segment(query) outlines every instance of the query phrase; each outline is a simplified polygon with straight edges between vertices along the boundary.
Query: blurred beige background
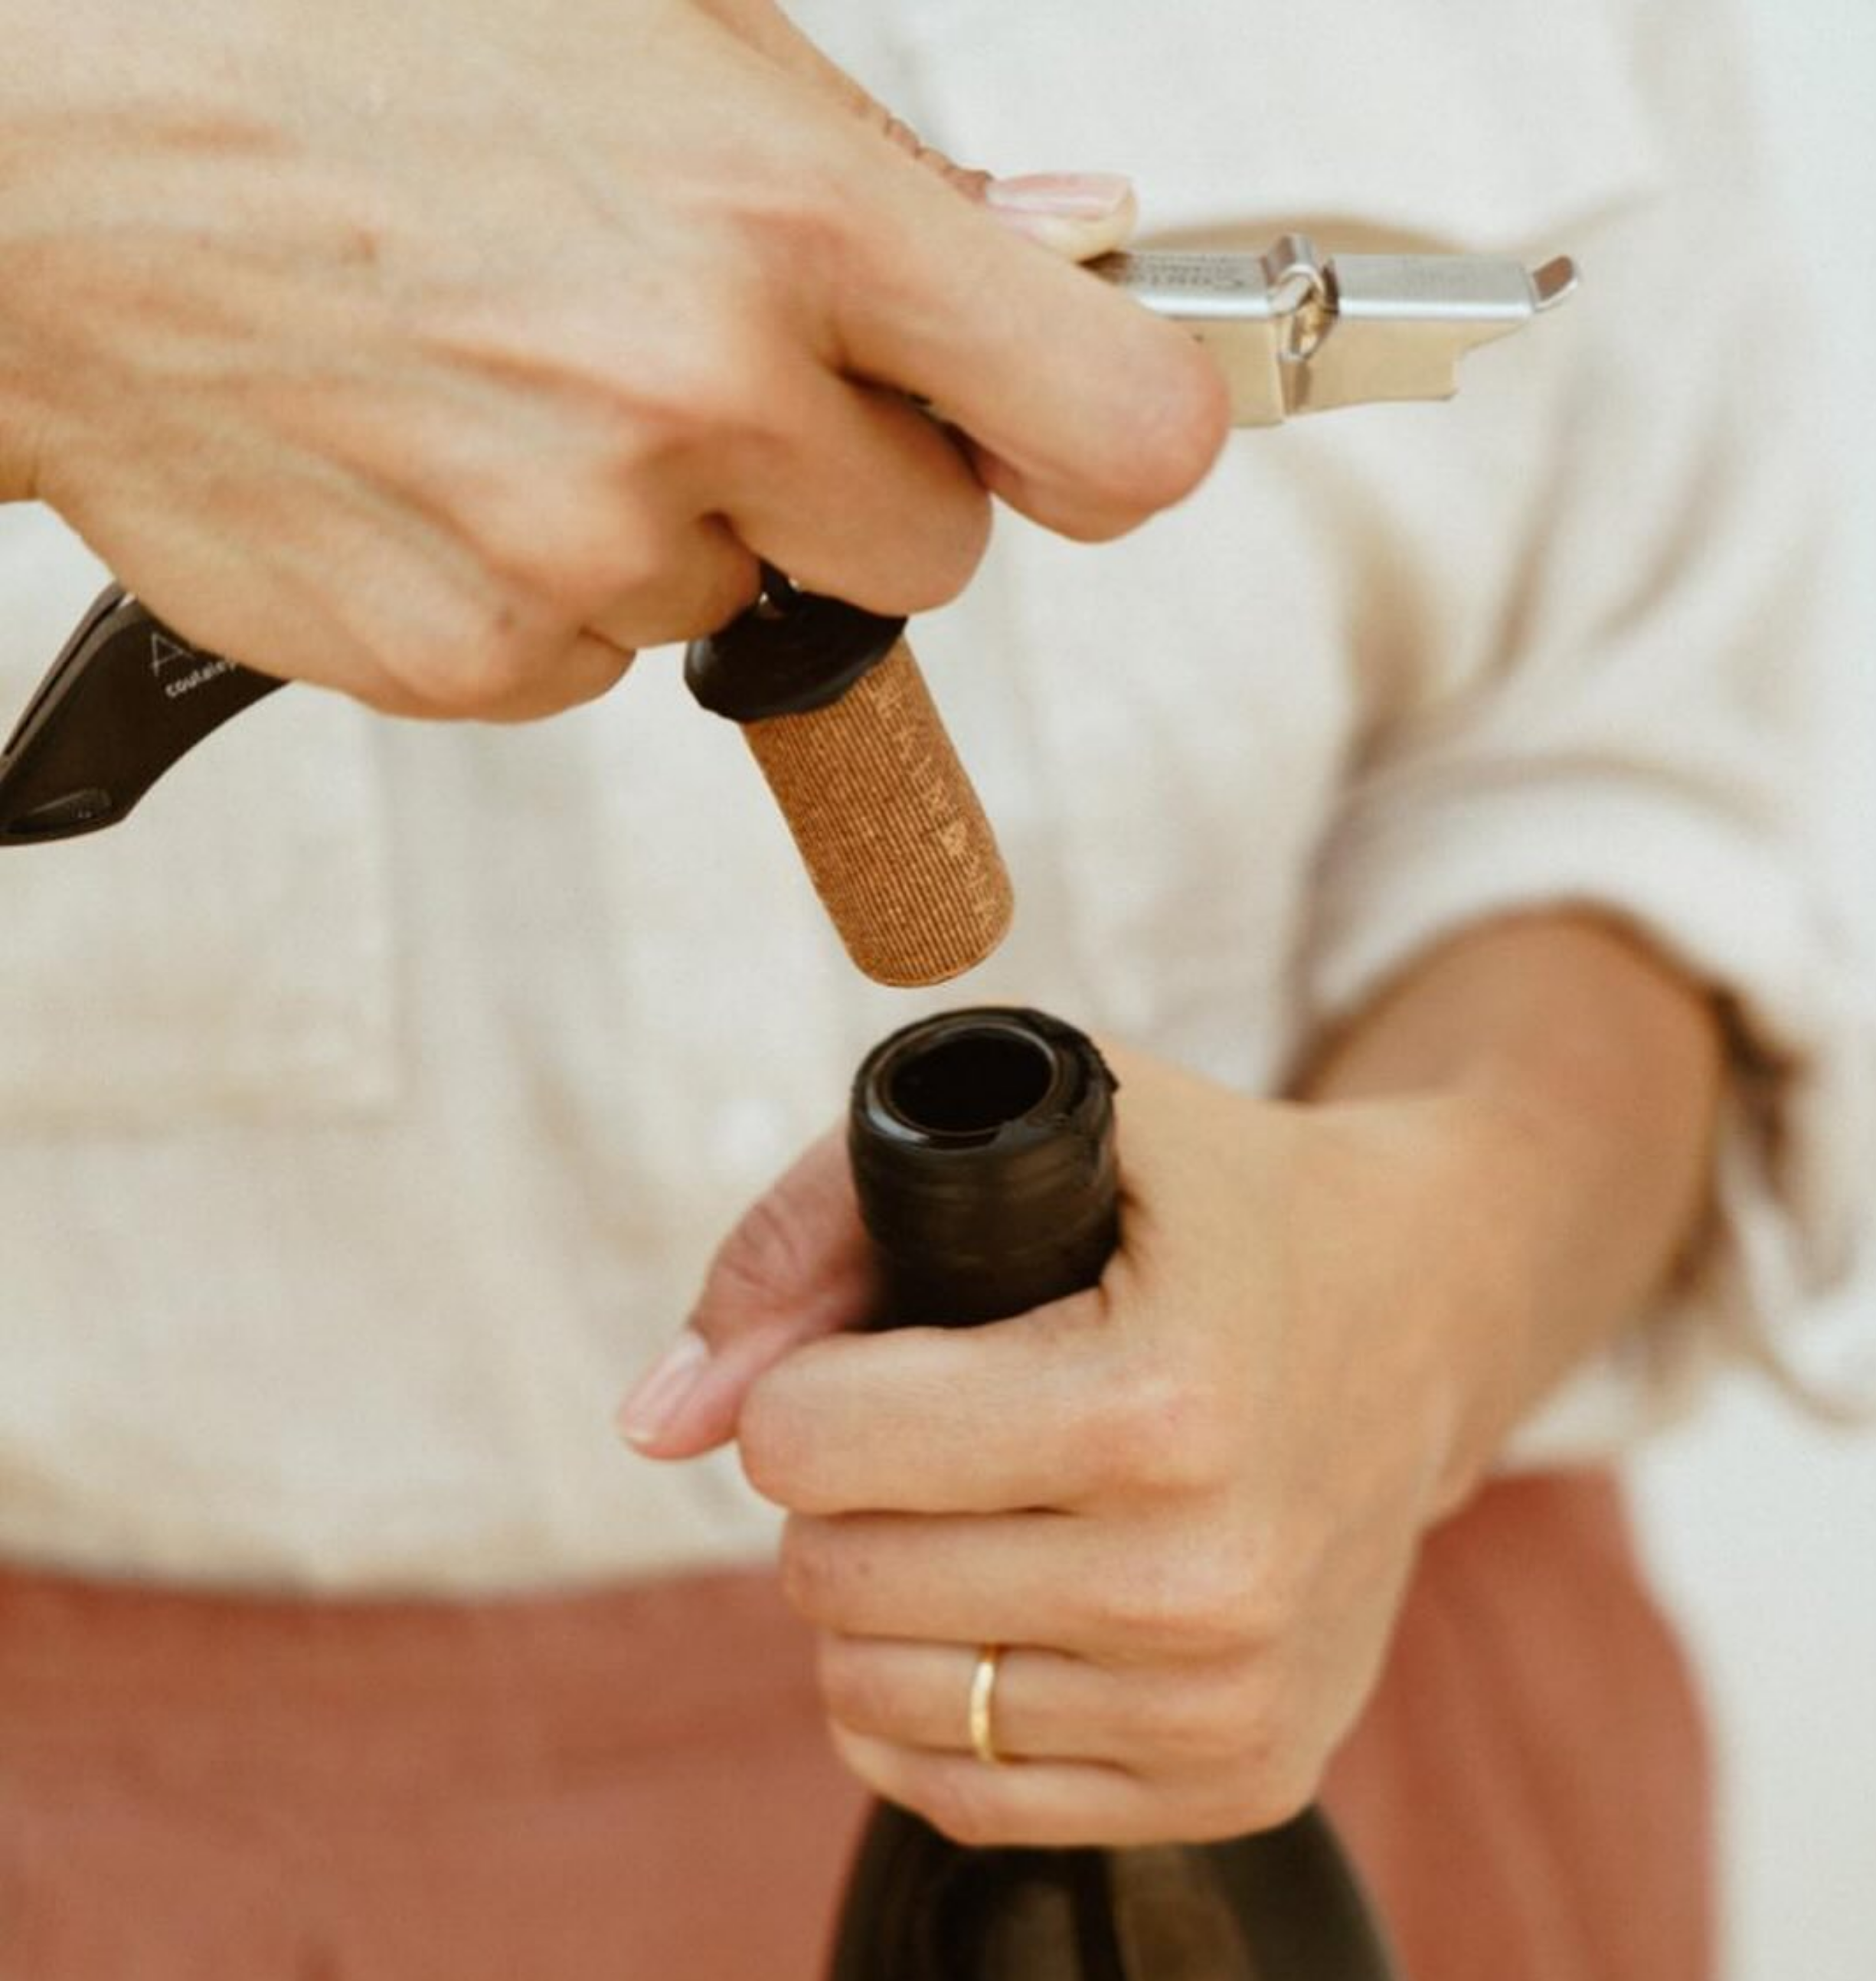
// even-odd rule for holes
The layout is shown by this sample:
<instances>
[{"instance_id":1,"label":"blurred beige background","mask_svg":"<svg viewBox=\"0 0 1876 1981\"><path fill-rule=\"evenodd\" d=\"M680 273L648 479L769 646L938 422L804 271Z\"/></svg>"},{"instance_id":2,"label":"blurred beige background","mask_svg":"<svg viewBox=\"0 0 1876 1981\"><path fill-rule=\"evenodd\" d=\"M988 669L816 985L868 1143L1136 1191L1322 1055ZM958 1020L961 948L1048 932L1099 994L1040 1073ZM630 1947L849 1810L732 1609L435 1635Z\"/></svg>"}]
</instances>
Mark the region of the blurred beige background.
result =
<instances>
[{"instance_id":1,"label":"blurred beige background","mask_svg":"<svg viewBox=\"0 0 1876 1981\"><path fill-rule=\"evenodd\" d=\"M1876 1974L1876 1430L1833 1437L1760 1396L1742 1393L1663 1446L1643 1469L1644 1509L1653 1554L1703 1656L1721 1731L1727 1828L1728 1981L1870 1981ZM1825 830L1854 893L1865 943L1876 948L1876 0L1735 0L1756 55L1764 124L1822 311L1798 340L1804 362L1817 366L1816 416L1850 489L1851 581L1841 621L1858 664L1838 731L1841 755ZM1767 366L1791 361L1794 316L1779 297L1768 295L1763 330ZM1876 1365L1876 1287L1862 1294L1861 1332Z\"/></svg>"}]
</instances>

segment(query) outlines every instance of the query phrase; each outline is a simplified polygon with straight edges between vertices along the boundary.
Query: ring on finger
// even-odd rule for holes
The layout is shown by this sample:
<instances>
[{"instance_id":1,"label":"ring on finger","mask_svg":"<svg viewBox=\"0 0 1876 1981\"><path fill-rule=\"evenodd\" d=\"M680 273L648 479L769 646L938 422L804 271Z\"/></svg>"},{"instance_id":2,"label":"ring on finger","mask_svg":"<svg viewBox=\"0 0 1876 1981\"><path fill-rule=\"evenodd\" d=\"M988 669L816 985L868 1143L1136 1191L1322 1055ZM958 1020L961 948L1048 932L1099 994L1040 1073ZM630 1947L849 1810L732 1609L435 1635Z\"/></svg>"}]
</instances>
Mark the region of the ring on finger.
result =
<instances>
[{"instance_id":1,"label":"ring on finger","mask_svg":"<svg viewBox=\"0 0 1876 1981\"><path fill-rule=\"evenodd\" d=\"M995 1694L1006 1646L988 1643L980 1650L973 1674L970 1694L968 1720L970 1745L977 1759L989 1766L1006 1766L1006 1758L997 1747L995 1735Z\"/></svg>"}]
</instances>

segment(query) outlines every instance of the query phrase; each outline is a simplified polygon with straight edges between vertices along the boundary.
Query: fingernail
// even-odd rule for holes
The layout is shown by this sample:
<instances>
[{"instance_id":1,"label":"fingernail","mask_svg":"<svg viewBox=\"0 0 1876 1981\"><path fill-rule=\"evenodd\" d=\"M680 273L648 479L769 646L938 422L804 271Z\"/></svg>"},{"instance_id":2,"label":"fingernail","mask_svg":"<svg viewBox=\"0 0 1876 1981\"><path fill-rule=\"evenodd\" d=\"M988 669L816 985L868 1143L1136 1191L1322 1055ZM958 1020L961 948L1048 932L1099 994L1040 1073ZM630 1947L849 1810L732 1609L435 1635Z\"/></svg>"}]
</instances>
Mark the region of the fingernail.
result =
<instances>
[{"instance_id":1,"label":"fingernail","mask_svg":"<svg viewBox=\"0 0 1876 1981\"><path fill-rule=\"evenodd\" d=\"M1116 215L1132 198L1134 189L1132 180L1126 175L1112 173L1057 173L1036 174L992 180L984 189L984 199L990 206L1010 213L1042 218L1099 219Z\"/></svg>"},{"instance_id":2,"label":"fingernail","mask_svg":"<svg viewBox=\"0 0 1876 1981\"><path fill-rule=\"evenodd\" d=\"M702 1376L709 1357L708 1345L697 1333L688 1329L682 1332L628 1394L617 1413L616 1422L621 1437L634 1445L641 1447L656 1443L672 1424Z\"/></svg>"}]
</instances>

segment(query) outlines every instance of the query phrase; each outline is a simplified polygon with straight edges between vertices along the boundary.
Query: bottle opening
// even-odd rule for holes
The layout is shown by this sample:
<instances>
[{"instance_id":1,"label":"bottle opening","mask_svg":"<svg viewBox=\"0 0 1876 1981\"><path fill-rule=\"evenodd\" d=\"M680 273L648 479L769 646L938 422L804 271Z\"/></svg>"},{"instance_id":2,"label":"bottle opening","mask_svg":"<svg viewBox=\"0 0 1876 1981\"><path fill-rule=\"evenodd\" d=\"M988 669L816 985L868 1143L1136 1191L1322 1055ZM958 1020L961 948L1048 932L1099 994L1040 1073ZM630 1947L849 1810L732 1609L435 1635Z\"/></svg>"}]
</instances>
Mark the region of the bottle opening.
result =
<instances>
[{"instance_id":1,"label":"bottle opening","mask_svg":"<svg viewBox=\"0 0 1876 1981\"><path fill-rule=\"evenodd\" d=\"M1043 1044L1006 1030L987 1028L950 1034L924 1050L909 1054L888 1073L883 1097L890 1110L908 1127L936 1137L987 1135L1023 1117L1043 1100L1056 1081L1055 1055Z\"/></svg>"}]
</instances>

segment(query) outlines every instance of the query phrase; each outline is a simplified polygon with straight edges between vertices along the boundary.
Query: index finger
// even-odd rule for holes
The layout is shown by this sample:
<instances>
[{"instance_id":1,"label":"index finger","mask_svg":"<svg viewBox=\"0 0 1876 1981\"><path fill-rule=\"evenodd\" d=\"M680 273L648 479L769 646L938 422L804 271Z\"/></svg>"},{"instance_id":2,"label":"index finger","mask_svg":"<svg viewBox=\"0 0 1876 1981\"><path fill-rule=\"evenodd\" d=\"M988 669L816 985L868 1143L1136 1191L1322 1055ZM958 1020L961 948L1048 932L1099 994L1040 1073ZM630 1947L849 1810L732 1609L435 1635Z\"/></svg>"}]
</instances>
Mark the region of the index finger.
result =
<instances>
[{"instance_id":1,"label":"index finger","mask_svg":"<svg viewBox=\"0 0 1876 1981\"><path fill-rule=\"evenodd\" d=\"M1186 332L997 221L985 208L903 161L893 160L886 193L865 202L857 223L853 278L837 286L830 328L848 373L928 400L972 442L985 484L1031 518L1069 536L1093 539L1118 534L1189 493L1211 466L1229 428L1228 398L1219 368Z\"/></svg>"},{"instance_id":2,"label":"index finger","mask_svg":"<svg viewBox=\"0 0 1876 1981\"><path fill-rule=\"evenodd\" d=\"M824 1515L863 1512L970 1513L1086 1508L1115 1470L1117 1437L1131 1446L1137 1431L1126 1422L1143 1400L1125 1359L1107 1302L1098 1288L1009 1320L960 1329L916 1327L825 1339L806 1345L765 1373L745 1400L737 1432L743 1467L758 1492L793 1512Z\"/></svg>"}]
</instances>

